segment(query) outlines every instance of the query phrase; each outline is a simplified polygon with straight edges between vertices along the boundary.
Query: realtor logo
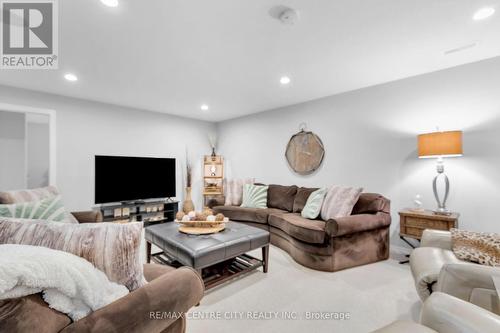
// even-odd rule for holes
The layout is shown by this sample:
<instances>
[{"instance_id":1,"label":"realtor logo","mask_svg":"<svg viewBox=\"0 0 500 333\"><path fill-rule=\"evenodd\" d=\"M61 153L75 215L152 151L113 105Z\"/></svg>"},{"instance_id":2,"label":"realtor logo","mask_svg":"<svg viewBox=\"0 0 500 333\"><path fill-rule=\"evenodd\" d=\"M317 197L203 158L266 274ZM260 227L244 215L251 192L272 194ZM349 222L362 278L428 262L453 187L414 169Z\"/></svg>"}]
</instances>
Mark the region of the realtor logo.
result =
<instances>
[{"instance_id":1,"label":"realtor logo","mask_svg":"<svg viewBox=\"0 0 500 333\"><path fill-rule=\"evenodd\" d=\"M0 0L1 8L2 28L1 37L1 63L0 67L3 69L58 69L58 42L57 5L56 0Z\"/></svg>"}]
</instances>

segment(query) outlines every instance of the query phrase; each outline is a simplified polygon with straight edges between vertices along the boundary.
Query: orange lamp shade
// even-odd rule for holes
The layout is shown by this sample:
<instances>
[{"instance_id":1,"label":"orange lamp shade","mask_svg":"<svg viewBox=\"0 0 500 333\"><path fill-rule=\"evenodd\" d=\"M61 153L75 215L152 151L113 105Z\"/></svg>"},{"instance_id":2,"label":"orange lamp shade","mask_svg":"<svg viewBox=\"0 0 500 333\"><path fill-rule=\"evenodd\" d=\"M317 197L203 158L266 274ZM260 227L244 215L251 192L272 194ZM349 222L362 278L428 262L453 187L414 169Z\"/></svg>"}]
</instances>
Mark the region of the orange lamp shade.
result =
<instances>
[{"instance_id":1,"label":"orange lamp shade","mask_svg":"<svg viewBox=\"0 0 500 333\"><path fill-rule=\"evenodd\" d=\"M460 156L463 154L462 143L462 131L448 131L446 132L437 132L418 135L418 154L419 158L424 158L446 156L450 157L455 156Z\"/></svg>"}]
</instances>

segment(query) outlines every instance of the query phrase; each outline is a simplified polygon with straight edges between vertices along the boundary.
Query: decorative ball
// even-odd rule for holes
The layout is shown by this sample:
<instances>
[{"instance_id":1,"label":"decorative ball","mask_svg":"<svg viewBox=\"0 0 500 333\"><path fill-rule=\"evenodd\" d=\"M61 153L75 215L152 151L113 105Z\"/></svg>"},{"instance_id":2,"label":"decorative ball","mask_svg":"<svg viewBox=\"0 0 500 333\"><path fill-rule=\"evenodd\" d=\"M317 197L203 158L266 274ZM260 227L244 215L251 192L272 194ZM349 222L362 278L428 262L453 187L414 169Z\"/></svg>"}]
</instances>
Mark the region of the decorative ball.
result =
<instances>
[{"instance_id":1,"label":"decorative ball","mask_svg":"<svg viewBox=\"0 0 500 333\"><path fill-rule=\"evenodd\" d=\"M224 215L221 213L220 213L216 215L215 218L216 221L223 221L224 219Z\"/></svg>"},{"instance_id":2,"label":"decorative ball","mask_svg":"<svg viewBox=\"0 0 500 333\"><path fill-rule=\"evenodd\" d=\"M189 222L190 221L190 217L187 215L185 215L183 216L181 221L185 222Z\"/></svg>"},{"instance_id":3,"label":"decorative ball","mask_svg":"<svg viewBox=\"0 0 500 333\"><path fill-rule=\"evenodd\" d=\"M202 212L208 216L209 215L213 215L213 211L210 209L206 209Z\"/></svg>"},{"instance_id":4,"label":"decorative ball","mask_svg":"<svg viewBox=\"0 0 500 333\"><path fill-rule=\"evenodd\" d=\"M206 220L211 222L215 222L216 221L216 217L213 215L208 215Z\"/></svg>"},{"instance_id":5,"label":"decorative ball","mask_svg":"<svg viewBox=\"0 0 500 333\"><path fill-rule=\"evenodd\" d=\"M196 216L196 212L194 211L190 211L188 214L188 215L190 218L191 219L195 218Z\"/></svg>"},{"instance_id":6,"label":"decorative ball","mask_svg":"<svg viewBox=\"0 0 500 333\"><path fill-rule=\"evenodd\" d=\"M176 216L176 220L179 221L181 221L186 214L184 212L180 211L178 212L177 212Z\"/></svg>"},{"instance_id":7,"label":"decorative ball","mask_svg":"<svg viewBox=\"0 0 500 333\"><path fill-rule=\"evenodd\" d=\"M207 215L203 213L197 213L196 216L196 221L206 221L207 219Z\"/></svg>"}]
</instances>

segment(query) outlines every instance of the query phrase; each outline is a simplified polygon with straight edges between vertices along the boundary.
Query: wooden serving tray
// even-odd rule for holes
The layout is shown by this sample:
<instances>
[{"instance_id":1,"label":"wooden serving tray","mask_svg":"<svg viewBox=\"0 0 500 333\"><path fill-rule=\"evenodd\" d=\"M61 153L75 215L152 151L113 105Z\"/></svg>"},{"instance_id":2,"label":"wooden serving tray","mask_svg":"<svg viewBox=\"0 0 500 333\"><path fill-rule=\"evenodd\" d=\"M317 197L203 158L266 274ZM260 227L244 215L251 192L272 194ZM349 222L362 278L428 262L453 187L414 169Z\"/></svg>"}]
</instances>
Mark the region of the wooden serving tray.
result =
<instances>
[{"instance_id":1,"label":"wooden serving tray","mask_svg":"<svg viewBox=\"0 0 500 333\"><path fill-rule=\"evenodd\" d=\"M216 227L222 225L223 225L227 222L221 221L175 221L178 223L183 226L190 227L202 227L200 228L207 227Z\"/></svg>"},{"instance_id":2,"label":"wooden serving tray","mask_svg":"<svg viewBox=\"0 0 500 333\"><path fill-rule=\"evenodd\" d=\"M226 226L222 223L221 225L213 227L198 227L180 226L179 229L180 232L188 234L201 235L203 235L217 233L224 230Z\"/></svg>"}]
</instances>

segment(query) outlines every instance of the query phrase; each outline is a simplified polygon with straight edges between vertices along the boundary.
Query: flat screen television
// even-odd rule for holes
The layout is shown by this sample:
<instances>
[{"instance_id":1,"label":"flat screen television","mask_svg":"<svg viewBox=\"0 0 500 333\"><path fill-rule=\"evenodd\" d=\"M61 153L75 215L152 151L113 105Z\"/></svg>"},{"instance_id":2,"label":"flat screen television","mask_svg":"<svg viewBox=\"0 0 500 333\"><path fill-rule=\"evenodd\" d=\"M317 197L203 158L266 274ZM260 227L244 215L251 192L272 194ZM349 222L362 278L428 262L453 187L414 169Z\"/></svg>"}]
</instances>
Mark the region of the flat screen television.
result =
<instances>
[{"instance_id":1,"label":"flat screen television","mask_svg":"<svg viewBox=\"0 0 500 333\"><path fill-rule=\"evenodd\" d=\"M95 156L95 203L98 204L115 202L136 201L147 199L172 197L176 197L176 164L174 158L127 157L113 156Z\"/></svg>"}]
</instances>

